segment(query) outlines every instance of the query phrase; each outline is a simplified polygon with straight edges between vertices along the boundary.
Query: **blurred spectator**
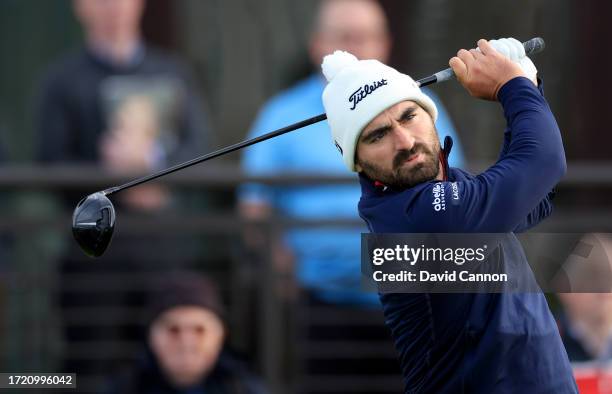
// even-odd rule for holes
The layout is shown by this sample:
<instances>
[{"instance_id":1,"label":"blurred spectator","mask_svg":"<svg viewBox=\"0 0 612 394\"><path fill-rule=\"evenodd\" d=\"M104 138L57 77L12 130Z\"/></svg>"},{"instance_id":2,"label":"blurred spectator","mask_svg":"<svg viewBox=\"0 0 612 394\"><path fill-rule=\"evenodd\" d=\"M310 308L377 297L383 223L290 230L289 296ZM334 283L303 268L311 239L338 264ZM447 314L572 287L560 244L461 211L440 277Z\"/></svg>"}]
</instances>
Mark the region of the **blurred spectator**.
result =
<instances>
[{"instance_id":1,"label":"blurred spectator","mask_svg":"<svg viewBox=\"0 0 612 394\"><path fill-rule=\"evenodd\" d=\"M207 393L230 394L265 393L262 383L240 362L227 351L223 349L227 331L224 321L224 310L215 286L206 279L196 274L177 274L165 280L151 295L148 317L146 356L132 372L120 379L112 393L122 394Z\"/></svg>"},{"instance_id":2,"label":"blurred spectator","mask_svg":"<svg viewBox=\"0 0 612 394\"><path fill-rule=\"evenodd\" d=\"M141 35L140 23L145 4L145 0L73 0L74 12L84 31L85 39L84 47L64 56L50 68L41 87L38 117L38 158L45 162L100 163L116 171L127 173L142 173L193 157L204 150L204 146L210 146L210 135L202 101L195 91L191 75L177 59L145 43ZM120 198L131 206L145 208L162 208L169 200L158 184L145 187L129 191Z\"/></svg>"},{"instance_id":3,"label":"blurred spectator","mask_svg":"<svg viewBox=\"0 0 612 394\"><path fill-rule=\"evenodd\" d=\"M111 171L133 177L192 158L210 146L210 135L203 103L195 89L195 84L185 66L174 57L147 44L142 37L140 26L146 0L72 0L73 11L84 32L84 46L64 56L50 67L40 89L40 105L38 109L38 159L45 163L58 163L100 165ZM102 322L93 318L87 325L69 324L76 309L120 310L142 306L144 296L137 286L121 284L150 270L162 269L170 264L183 267L201 262L201 239L181 233L174 234L144 233L140 230L115 234L111 250L94 264L88 262L72 242L61 262L60 273L60 308L68 350L83 344L93 350L110 343L128 342L137 338L139 332L132 320L115 316ZM140 187L127 190L113 200L119 212L129 210L134 217L144 210L148 217L163 214L173 201L178 209L187 209L185 193L172 193L158 183L150 183ZM104 373L110 363L108 359L67 351L63 368L85 375ZM69 209L74 208L84 191L64 195ZM193 208L199 208L204 199L193 199ZM96 287L101 277L105 277L103 287ZM88 290L87 297L83 297L83 289Z\"/></svg>"},{"instance_id":4,"label":"blurred spectator","mask_svg":"<svg viewBox=\"0 0 612 394\"><path fill-rule=\"evenodd\" d=\"M563 313L559 319L559 329L570 360L574 362L579 361L612 361L612 293L562 293L558 295L563 307Z\"/></svg>"},{"instance_id":5,"label":"blurred spectator","mask_svg":"<svg viewBox=\"0 0 612 394\"><path fill-rule=\"evenodd\" d=\"M564 271L567 276L566 282L573 293L559 293L558 297L563 308L558 320L560 333L570 360L574 362L595 361L608 362L612 361L612 286L611 278L612 268L612 236L608 234L593 233L584 235L564 264Z\"/></svg>"},{"instance_id":6,"label":"blurred spectator","mask_svg":"<svg viewBox=\"0 0 612 394\"><path fill-rule=\"evenodd\" d=\"M324 112L321 97L324 86L324 77L319 73L322 57L338 49L347 50L362 59L371 58L386 62L390 54L391 42L384 11L375 0L325 0L321 2L309 42L309 57L317 72L269 101L261 110L249 135L253 137ZM360 232L367 232L366 227L348 228L303 229L289 231L286 240L289 250L279 246L273 255L288 260L293 253L299 280L317 300L332 303L378 305L378 298L374 293L366 294L360 290ZM330 175L349 175L339 154L330 142L330 132L326 121L246 149L243 158L243 170L252 175L275 175L283 172ZM356 207L361 194L359 186L355 184L302 187L268 188L261 185L248 185L242 190L240 208L245 217L256 219L269 215L272 210L297 219L350 219L359 220ZM442 141L447 134L454 138L455 142L450 165L463 166L462 151L453 126L444 108L431 91L426 92L434 100L440 112L437 125Z\"/></svg>"}]
</instances>

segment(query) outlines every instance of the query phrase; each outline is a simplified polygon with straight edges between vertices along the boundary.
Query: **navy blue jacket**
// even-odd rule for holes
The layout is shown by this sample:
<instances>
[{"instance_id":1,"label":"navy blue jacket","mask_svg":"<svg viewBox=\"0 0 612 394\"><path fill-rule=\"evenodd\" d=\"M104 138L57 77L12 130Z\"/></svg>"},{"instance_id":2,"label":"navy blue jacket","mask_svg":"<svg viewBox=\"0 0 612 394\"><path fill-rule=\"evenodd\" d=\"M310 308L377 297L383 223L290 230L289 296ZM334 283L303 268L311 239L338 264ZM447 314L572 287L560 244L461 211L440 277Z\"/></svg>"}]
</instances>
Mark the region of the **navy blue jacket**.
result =
<instances>
[{"instance_id":1,"label":"navy blue jacket","mask_svg":"<svg viewBox=\"0 0 612 394\"><path fill-rule=\"evenodd\" d=\"M568 358L544 296L540 293L454 294L380 294L386 322L391 330L399 356L408 393L578 393ZM482 174L475 176L445 164L453 142L447 139L443 151L445 181L430 181L406 190L393 190L376 186L371 180L361 177L362 195L359 205L360 214L373 233L505 233L522 231L536 224L551 213L550 191L565 173L566 165L560 132L541 89L537 89L527 78L518 77L506 83L498 94L507 122L503 148L499 160Z\"/></svg>"}]
</instances>

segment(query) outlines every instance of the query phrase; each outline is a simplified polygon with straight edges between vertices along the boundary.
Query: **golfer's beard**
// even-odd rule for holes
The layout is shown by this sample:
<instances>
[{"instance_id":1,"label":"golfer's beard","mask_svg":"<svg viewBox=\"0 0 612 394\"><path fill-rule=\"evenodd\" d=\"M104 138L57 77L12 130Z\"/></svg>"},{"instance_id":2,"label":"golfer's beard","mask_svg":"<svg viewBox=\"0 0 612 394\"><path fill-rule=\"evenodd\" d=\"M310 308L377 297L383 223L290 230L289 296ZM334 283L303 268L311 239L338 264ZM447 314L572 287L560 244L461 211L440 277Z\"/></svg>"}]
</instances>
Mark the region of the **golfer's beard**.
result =
<instances>
[{"instance_id":1,"label":"golfer's beard","mask_svg":"<svg viewBox=\"0 0 612 394\"><path fill-rule=\"evenodd\" d=\"M384 170L379 166L374 163L359 160L359 164L362 168L363 172L369 179L378 181L394 189L399 190L410 188L421 183L435 179L439 173L439 156L440 150L438 146L434 145L433 151L421 143L408 150L403 150L397 153L392 162L393 167L393 171ZM411 166L409 168L403 165L406 160L417 153L421 153L425 159L421 162Z\"/></svg>"}]
</instances>

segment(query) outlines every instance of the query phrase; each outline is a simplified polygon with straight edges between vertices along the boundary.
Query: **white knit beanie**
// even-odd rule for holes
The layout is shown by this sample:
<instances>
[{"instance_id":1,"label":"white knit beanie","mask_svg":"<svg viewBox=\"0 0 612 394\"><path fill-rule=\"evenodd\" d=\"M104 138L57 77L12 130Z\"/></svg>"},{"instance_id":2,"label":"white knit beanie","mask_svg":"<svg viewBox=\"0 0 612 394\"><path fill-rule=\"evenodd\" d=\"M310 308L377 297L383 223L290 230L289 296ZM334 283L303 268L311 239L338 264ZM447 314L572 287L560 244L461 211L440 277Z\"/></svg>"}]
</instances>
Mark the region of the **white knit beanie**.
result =
<instances>
[{"instance_id":1,"label":"white knit beanie","mask_svg":"<svg viewBox=\"0 0 612 394\"><path fill-rule=\"evenodd\" d=\"M372 120L385 110L400 102L408 100L416 102L430 114L435 123L437 116L437 109L433 101L423 93L412 78L376 60L359 60L352 54L342 51L336 51L332 54L324 57L321 67L328 82L322 96L323 102L332 134L333 141L340 152L347 167L352 171L356 171L354 160L356 145L361 132Z\"/></svg>"}]
</instances>

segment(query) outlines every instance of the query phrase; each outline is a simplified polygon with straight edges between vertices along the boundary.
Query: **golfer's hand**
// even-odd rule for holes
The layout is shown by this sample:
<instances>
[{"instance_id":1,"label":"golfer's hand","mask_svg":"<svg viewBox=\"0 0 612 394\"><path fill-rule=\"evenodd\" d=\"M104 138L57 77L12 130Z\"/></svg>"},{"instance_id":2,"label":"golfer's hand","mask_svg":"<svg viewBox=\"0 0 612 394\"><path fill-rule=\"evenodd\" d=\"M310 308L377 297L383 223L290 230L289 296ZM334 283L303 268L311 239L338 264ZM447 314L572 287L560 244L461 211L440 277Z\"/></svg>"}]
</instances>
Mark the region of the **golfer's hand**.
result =
<instances>
[{"instance_id":1,"label":"golfer's hand","mask_svg":"<svg viewBox=\"0 0 612 394\"><path fill-rule=\"evenodd\" d=\"M498 51L519 65L528 78L537 86L537 68L528 56L526 56L525 50L523 44L515 38L502 38L495 40L489 40L489 44Z\"/></svg>"},{"instance_id":2,"label":"golfer's hand","mask_svg":"<svg viewBox=\"0 0 612 394\"><path fill-rule=\"evenodd\" d=\"M519 65L497 51L490 45L488 41L482 39L478 41L478 47L480 51L473 49L469 51L464 49L459 50L456 57L450 59L449 64L459 81L470 94L475 97L493 101L497 100L497 95L500 89L505 83L518 76L526 76L524 72Z\"/></svg>"}]
</instances>

